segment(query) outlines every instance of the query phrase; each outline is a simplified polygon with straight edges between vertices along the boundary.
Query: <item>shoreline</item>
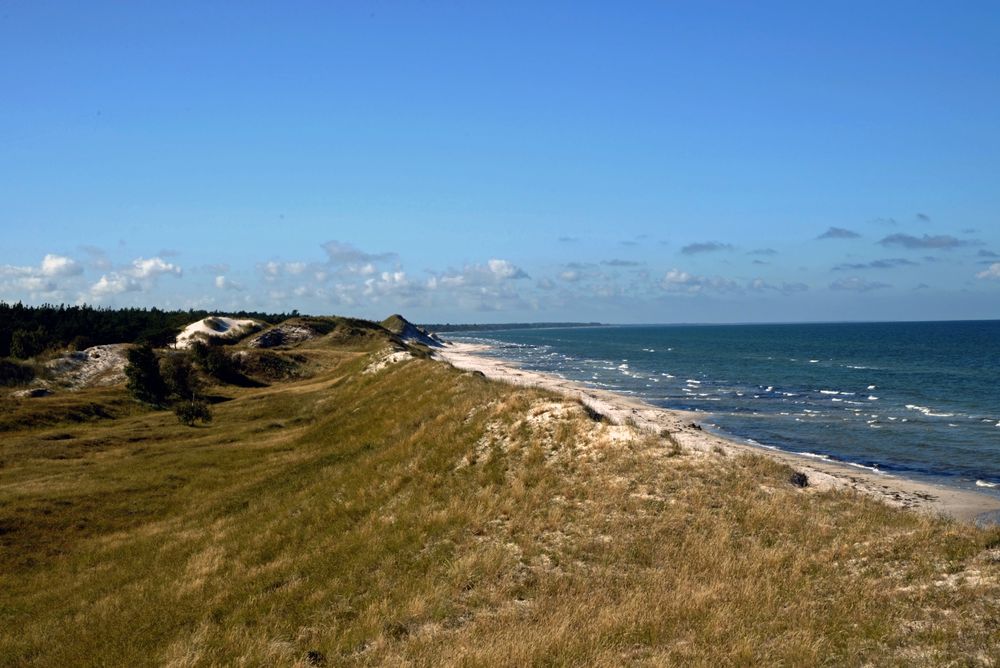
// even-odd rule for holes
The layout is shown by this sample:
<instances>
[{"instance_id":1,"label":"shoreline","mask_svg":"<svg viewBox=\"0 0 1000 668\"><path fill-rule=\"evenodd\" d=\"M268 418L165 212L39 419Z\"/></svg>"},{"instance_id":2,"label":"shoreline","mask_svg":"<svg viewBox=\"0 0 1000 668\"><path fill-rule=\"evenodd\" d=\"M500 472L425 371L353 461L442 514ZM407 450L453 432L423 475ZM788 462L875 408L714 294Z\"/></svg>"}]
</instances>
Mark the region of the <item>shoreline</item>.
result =
<instances>
[{"instance_id":1,"label":"shoreline","mask_svg":"<svg viewBox=\"0 0 1000 668\"><path fill-rule=\"evenodd\" d=\"M593 388L549 374L523 369L511 363L489 355L490 345L449 342L434 351L434 356L459 369L481 373L488 378L510 384L545 389L579 401L615 424L633 423L641 432L658 433L667 430L682 447L708 454L720 451L728 455L751 452L769 457L807 474L810 486L820 489L838 489L853 490L880 500L892 506L912 509L921 512L947 515L962 522L981 524L1000 524L1000 497L937 483L870 471L832 460L816 459L763 445L739 442L702 428L698 423L701 414L653 406L638 398L606 390Z\"/></svg>"}]
</instances>

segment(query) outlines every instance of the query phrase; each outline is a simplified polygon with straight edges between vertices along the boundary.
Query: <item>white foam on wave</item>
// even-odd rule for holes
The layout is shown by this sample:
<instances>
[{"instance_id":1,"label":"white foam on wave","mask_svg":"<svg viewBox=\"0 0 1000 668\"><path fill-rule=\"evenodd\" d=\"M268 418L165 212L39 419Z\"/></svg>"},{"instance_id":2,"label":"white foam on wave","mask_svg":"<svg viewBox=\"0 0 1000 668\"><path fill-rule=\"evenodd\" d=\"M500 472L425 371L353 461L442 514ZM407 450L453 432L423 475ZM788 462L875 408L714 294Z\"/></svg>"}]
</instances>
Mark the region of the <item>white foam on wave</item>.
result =
<instances>
[{"instance_id":1,"label":"white foam on wave","mask_svg":"<svg viewBox=\"0 0 1000 668\"><path fill-rule=\"evenodd\" d=\"M700 385L701 381L693 379L688 379L687 378L686 383L690 385Z\"/></svg>"},{"instance_id":2,"label":"white foam on wave","mask_svg":"<svg viewBox=\"0 0 1000 668\"><path fill-rule=\"evenodd\" d=\"M796 453L802 456L828 461L831 460L829 456L823 454L819 454L806 451Z\"/></svg>"},{"instance_id":3,"label":"white foam on wave","mask_svg":"<svg viewBox=\"0 0 1000 668\"><path fill-rule=\"evenodd\" d=\"M835 390L819 390L820 393L826 395L835 395L839 394L839 391Z\"/></svg>"},{"instance_id":4,"label":"white foam on wave","mask_svg":"<svg viewBox=\"0 0 1000 668\"><path fill-rule=\"evenodd\" d=\"M868 466L861 464L853 462L844 462L848 465L853 467L868 470L877 473L885 475L886 474L875 466Z\"/></svg>"},{"instance_id":5,"label":"white foam on wave","mask_svg":"<svg viewBox=\"0 0 1000 668\"><path fill-rule=\"evenodd\" d=\"M873 395L869 395L868 398L869 401L875 401L879 399L879 397Z\"/></svg>"},{"instance_id":6,"label":"white foam on wave","mask_svg":"<svg viewBox=\"0 0 1000 668\"><path fill-rule=\"evenodd\" d=\"M998 487L998 483L993 483L981 480L976 480L976 486L990 488L994 488Z\"/></svg>"},{"instance_id":7,"label":"white foam on wave","mask_svg":"<svg viewBox=\"0 0 1000 668\"><path fill-rule=\"evenodd\" d=\"M936 413L930 408L912 404L908 404L904 407L911 410L917 411L928 417L953 417L955 413Z\"/></svg>"},{"instance_id":8,"label":"white foam on wave","mask_svg":"<svg viewBox=\"0 0 1000 668\"><path fill-rule=\"evenodd\" d=\"M809 362L810 363L818 363L819 360L814 359L810 359Z\"/></svg>"},{"instance_id":9,"label":"white foam on wave","mask_svg":"<svg viewBox=\"0 0 1000 668\"><path fill-rule=\"evenodd\" d=\"M876 385L872 384L867 386L867 390L872 390L876 389Z\"/></svg>"}]
</instances>

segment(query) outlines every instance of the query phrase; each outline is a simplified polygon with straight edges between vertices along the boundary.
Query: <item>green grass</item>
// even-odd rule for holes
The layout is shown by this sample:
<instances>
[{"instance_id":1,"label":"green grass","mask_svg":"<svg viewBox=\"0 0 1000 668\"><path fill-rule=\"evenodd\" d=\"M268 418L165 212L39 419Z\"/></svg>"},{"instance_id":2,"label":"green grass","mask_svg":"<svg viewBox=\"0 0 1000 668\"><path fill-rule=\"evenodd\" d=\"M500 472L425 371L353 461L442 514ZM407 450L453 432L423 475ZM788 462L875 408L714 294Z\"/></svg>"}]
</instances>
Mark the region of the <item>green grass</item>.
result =
<instances>
[{"instance_id":1,"label":"green grass","mask_svg":"<svg viewBox=\"0 0 1000 668\"><path fill-rule=\"evenodd\" d=\"M92 390L11 404L0 448L0 663L7 665L308 665L457 664L764 664L991 665L1000 641L999 534L888 508L866 498L792 487L786 468L761 457L720 458L682 452L668 435L613 440L614 426L592 420L578 404L534 391L501 386L426 359L414 359L363 375L379 339L354 323L341 324L296 352L308 357L310 377L260 388L213 388L230 400L215 404L210 426L185 428L168 412L150 412L126 401L122 389ZM105 407L106 416L88 416L91 404Z\"/></svg>"}]
</instances>

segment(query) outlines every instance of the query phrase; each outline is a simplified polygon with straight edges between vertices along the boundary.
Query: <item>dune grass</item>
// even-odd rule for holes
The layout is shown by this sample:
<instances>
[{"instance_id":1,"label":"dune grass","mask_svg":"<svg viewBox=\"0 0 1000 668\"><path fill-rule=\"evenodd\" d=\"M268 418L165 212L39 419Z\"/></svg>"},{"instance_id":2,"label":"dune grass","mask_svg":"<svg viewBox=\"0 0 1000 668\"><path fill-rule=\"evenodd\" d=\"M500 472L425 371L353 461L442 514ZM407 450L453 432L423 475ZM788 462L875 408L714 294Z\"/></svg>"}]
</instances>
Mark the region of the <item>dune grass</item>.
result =
<instances>
[{"instance_id":1,"label":"dune grass","mask_svg":"<svg viewBox=\"0 0 1000 668\"><path fill-rule=\"evenodd\" d=\"M261 388L222 388L211 426L184 428L170 413L148 411L126 403L121 389L90 390L18 403L0 442L0 663L8 665L483 665L760 664L993 665L1000 642L1000 533L892 509L865 498L793 486L787 468L757 455L732 458L684 452L670 440L593 419L579 404L534 390L506 387L427 359L411 359L365 375L375 340L349 350L316 344L297 351L309 358L311 377ZM106 415L75 421L73 404L107 406Z\"/></svg>"}]
</instances>

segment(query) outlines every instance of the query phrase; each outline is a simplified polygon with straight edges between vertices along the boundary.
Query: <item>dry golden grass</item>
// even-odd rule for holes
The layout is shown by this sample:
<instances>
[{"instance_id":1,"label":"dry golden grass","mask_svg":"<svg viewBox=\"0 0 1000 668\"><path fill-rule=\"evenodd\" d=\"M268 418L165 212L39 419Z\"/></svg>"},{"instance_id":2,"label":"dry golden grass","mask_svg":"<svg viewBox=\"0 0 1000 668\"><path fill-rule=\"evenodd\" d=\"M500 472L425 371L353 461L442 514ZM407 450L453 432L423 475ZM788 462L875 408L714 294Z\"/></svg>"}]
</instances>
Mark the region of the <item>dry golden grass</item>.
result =
<instances>
[{"instance_id":1,"label":"dry golden grass","mask_svg":"<svg viewBox=\"0 0 1000 668\"><path fill-rule=\"evenodd\" d=\"M762 457L723 458L680 451L671 440L592 420L580 405L536 391L501 386L435 362L413 358L364 375L373 355L317 345L299 350L310 358L312 378L264 388L218 389L231 400L216 404L213 425L191 429L179 425L171 414L121 407L110 390L34 400L17 408L25 422L0 440L0 663L7 665L493 665L752 664L995 665L1000 637L1000 534L895 510L863 498L796 488L788 482L789 470ZM115 405L112 416L81 422L58 420L72 402ZM25 410L50 416L32 422Z\"/></svg>"}]
</instances>

